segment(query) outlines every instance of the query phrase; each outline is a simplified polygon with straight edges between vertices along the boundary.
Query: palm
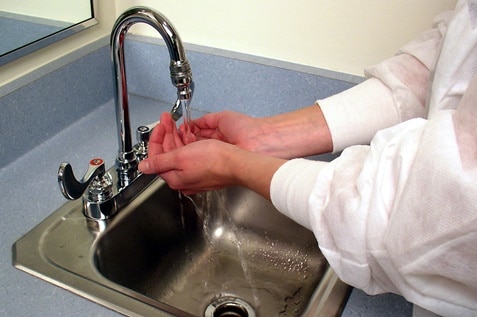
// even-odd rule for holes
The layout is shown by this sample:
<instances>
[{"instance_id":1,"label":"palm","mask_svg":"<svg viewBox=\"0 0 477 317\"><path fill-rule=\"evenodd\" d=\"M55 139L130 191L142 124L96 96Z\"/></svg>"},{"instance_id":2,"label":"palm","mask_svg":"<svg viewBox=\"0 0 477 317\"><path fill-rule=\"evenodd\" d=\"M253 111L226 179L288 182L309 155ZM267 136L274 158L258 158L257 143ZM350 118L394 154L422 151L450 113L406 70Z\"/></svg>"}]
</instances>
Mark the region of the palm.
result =
<instances>
[{"instance_id":1,"label":"palm","mask_svg":"<svg viewBox=\"0 0 477 317\"><path fill-rule=\"evenodd\" d=\"M255 144L257 127L253 118L246 115L230 111L225 111L223 112L210 114L195 120L192 123L192 132L198 140L205 139L215 139L227 142L248 150L254 150ZM185 127L181 126L181 131L183 131Z\"/></svg>"}]
</instances>

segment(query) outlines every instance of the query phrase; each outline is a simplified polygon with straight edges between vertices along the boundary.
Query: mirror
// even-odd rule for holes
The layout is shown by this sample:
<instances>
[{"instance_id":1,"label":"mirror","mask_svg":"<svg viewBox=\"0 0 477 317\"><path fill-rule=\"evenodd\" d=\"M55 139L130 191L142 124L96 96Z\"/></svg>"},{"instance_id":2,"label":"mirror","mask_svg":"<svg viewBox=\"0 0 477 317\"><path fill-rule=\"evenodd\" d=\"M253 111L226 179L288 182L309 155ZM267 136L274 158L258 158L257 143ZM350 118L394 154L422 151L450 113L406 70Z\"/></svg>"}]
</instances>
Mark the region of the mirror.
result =
<instances>
[{"instance_id":1,"label":"mirror","mask_svg":"<svg viewBox=\"0 0 477 317\"><path fill-rule=\"evenodd\" d=\"M98 23L94 18L93 5L92 0L24 0L20 1L4 0L0 0L0 66L62 39Z\"/></svg>"}]
</instances>

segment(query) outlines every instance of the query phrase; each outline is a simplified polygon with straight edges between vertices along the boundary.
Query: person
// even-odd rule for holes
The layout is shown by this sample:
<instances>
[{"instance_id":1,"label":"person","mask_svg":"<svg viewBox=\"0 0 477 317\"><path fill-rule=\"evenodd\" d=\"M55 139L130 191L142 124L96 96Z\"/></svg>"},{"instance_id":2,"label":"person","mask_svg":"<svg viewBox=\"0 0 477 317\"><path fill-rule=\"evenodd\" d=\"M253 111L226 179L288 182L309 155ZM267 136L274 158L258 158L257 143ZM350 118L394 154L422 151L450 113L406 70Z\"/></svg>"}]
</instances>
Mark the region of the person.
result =
<instances>
[{"instance_id":1,"label":"person","mask_svg":"<svg viewBox=\"0 0 477 317\"><path fill-rule=\"evenodd\" d=\"M313 231L321 250L334 270L343 281L370 294L389 292L400 294L420 308L441 316L477 316L477 8L477 0L457 0L455 10L438 15L433 28L402 48L395 56L365 70L366 80L350 89L299 110L270 117L256 118L229 111L209 114L192 121L191 134L187 134L182 125L178 131L169 114L163 114L151 138L149 158L139 164L139 169L145 173L157 173L173 188L188 194L235 185L245 186L270 199L279 211ZM330 162L307 160L305 156L332 151L342 154Z\"/></svg>"}]
</instances>

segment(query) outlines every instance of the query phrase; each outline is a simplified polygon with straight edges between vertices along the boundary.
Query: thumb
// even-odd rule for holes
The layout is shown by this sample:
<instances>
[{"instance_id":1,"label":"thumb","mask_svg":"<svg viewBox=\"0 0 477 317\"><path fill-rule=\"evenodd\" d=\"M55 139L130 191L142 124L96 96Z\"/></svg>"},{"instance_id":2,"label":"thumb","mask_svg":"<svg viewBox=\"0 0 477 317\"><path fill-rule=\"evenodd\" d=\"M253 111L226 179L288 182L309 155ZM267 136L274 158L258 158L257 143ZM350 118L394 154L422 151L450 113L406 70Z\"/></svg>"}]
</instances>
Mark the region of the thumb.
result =
<instances>
[{"instance_id":1,"label":"thumb","mask_svg":"<svg viewBox=\"0 0 477 317\"><path fill-rule=\"evenodd\" d=\"M156 173L152 170L151 165L149 161L149 159L145 159L141 161L140 160L138 167L139 171L145 174L153 174Z\"/></svg>"},{"instance_id":2,"label":"thumb","mask_svg":"<svg viewBox=\"0 0 477 317\"><path fill-rule=\"evenodd\" d=\"M139 171L145 174L159 174L167 172L175 169L173 156L173 152L169 152L167 153L159 154L145 159L140 162L138 167Z\"/></svg>"}]
</instances>

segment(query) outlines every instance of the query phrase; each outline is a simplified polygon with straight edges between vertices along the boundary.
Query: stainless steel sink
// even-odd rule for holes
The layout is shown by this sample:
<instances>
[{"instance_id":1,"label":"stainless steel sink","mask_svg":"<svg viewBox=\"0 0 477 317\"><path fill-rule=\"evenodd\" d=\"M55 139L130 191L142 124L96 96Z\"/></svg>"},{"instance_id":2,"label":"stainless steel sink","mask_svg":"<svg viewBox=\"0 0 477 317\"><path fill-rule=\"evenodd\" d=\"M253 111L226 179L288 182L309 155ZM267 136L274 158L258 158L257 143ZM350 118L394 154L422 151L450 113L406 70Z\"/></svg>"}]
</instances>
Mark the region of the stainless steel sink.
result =
<instances>
[{"instance_id":1,"label":"stainless steel sink","mask_svg":"<svg viewBox=\"0 0 477 317\"><path fill-rule=\"evenodd\" d=\"M282 215L267 201L249 190L237 187L184 197L172 190L162 180L158 179L108 222L93 222L83 217L81 200L67 203L17 242L13 248L13 260L16 267L126 315L135 316L236 316L328 316L339 315L348 295L349 287L338 280L320 252L313 234Z\"/></svg>"}]
</instances>

